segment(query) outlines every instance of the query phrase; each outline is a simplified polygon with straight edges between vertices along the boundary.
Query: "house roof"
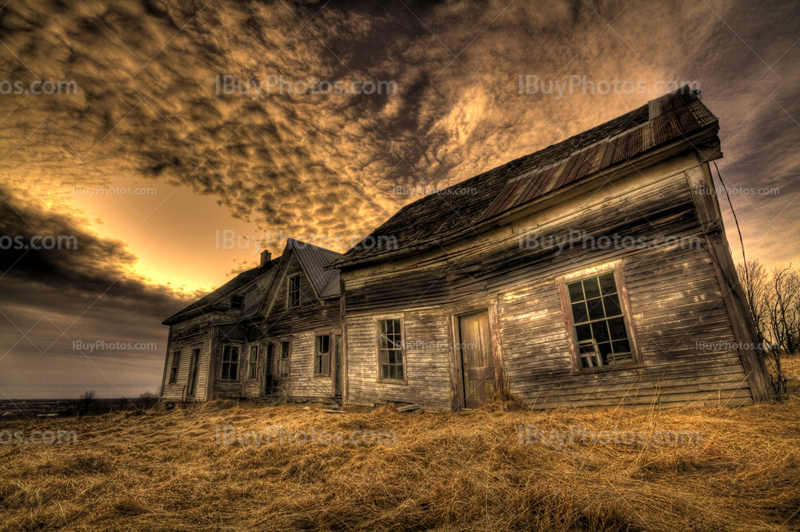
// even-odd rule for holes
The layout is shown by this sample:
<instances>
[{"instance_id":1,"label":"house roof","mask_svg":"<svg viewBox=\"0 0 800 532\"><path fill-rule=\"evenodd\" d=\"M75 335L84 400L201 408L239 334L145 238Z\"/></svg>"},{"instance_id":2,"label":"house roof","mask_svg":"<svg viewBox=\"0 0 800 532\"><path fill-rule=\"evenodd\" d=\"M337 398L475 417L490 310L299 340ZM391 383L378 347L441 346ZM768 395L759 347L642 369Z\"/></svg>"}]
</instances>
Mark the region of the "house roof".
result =
<instances>
[{"instance_id":1,"label":"house roof","mask_svg":"<svg viewBox=\"0 0 800 532\"><path fill-rule=\"evenodd\" d=\"M169 325L199 314L205 311L211 310L223 299L256 279L261 275L279 264L280 257L268 262L261 266L242 272L232 279L215 290L209 293L163 321L162 324Z\"/></svg>"},{"instance_id":2,"label":"house roof","mask_svg":"<svg viewBox=\"0 0 800 532\"><path fill-rule=\"evenodd\" d=\"M474 226L482 224L507 211L549 195L561 188L608 168L628 163L630 159L653 148L687 136L717 123L717 119L687 86L609 121L539 151L519 158L418 200L404 207L367 237L365 241L379 242L389 237L396 239L396 246L391 249L360 246L353 247L327 267L332 268L383 260L389 257L425 250L443 241L469 234Z\"/></svg>"},{"instance_id":3,"label":"house roof","mask_svg":"<svg viewBox=\"0 0 800 532\"><path fill-rule=\"evenodd\" d=\"M339 270L335 269L323 270L326 265L341 257L339 253L294 239L288 238L286 248L295 251L302 266L317 294L321 298L336 297L340 295Z\"/></svg>"}]
</instances>

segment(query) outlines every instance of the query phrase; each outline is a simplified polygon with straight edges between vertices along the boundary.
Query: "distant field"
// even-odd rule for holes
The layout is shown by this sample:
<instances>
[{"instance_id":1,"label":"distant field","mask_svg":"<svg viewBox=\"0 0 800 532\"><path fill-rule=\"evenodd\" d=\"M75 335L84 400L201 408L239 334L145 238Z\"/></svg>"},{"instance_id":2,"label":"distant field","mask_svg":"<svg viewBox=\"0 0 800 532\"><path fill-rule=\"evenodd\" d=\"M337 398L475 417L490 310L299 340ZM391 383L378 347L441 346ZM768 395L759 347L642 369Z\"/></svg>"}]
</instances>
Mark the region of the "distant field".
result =
<instances>
[{"instance_id":1,"label":"distant field","mask_svg":"<svg viewBox=\"0 0 800 532\"><path fill-rule=\"evenodd\" d=\"M18 433L27 442L38 429L38 440L76 435L77 441L49 444L4 442L0 447L0 530L526 530L765 530L794 531L800 529L800 365L796 357L789 361L791 400L757 407L654 410L647 409L526 411L511 400L497 401L482 410L457 414L398 412L387 406L371 410L355 407L342 414L325 413L323 405L284 405L273 407L249 403L217 402L186 410L156 411L146 416L118 413L82 418L41 418L0 422L0 442ZM331 443L296 443L313 432L318 439L332 438ZM631 437L629 444L603 441Z\"/></svg>"}]
</instances>

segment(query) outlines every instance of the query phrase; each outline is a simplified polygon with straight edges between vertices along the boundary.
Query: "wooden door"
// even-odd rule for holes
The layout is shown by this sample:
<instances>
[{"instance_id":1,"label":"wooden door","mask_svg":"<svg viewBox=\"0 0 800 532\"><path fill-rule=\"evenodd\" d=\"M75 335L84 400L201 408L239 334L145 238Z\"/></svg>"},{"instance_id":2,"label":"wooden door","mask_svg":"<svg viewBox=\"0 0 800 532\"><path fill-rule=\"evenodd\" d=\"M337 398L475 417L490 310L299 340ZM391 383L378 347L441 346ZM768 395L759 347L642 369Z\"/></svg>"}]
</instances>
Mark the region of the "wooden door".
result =
<instances>
[{"instance_id":1,"label":"wooden door","mask_svg":"<svg viewBox=\"0 0 800 532\"><path fill-rule=\"evenodd\" d=\"M464 403L467 408L473 408L478 407L490 400L495 390L488 312L482 312L459 317L459 326L460 346L464 396Z\"/></svg>"}]
</instances>

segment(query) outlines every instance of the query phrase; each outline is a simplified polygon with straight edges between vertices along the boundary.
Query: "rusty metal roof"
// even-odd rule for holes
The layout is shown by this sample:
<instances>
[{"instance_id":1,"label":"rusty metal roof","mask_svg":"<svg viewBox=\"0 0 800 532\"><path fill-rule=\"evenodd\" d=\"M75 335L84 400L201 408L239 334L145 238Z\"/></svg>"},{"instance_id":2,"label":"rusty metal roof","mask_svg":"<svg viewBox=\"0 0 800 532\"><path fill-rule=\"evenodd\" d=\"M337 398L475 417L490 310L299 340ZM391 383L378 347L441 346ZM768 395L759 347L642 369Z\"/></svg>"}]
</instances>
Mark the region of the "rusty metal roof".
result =
<instances>
[{"instance_id":1,"label":"rusty metal roof","mask_svg":"<svg viewBox=\"0 0 800 532\"><path fill-rule=\"evenodd\" d=\"M649 149L690 134L715 120L712 114L699 101L694 93L688 91L671 93L648 103L648 121L612 138L606 139L576 152L556 165L540 170L536 174L509 182L480 218L479 222L495 216L586 176L628 160Z\"/></svg>"}]
</instances>

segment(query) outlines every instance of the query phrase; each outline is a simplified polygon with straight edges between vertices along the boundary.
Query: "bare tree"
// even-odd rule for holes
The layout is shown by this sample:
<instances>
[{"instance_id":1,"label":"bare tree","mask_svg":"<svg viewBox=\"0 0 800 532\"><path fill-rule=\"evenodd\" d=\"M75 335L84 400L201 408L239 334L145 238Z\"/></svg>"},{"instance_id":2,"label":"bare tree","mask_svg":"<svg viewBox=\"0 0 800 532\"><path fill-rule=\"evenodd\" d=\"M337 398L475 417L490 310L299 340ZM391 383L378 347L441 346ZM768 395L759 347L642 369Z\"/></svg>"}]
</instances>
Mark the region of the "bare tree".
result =
<instances>
[{"instance_id":1,"label":"bare tree","mask_svg":"<svg viewBox=\"0 0 800 532\"><path fill-rule=\"evenodd\" d=\"M152 392L148 391L140 394L140 399L143 404L143 411L146 412L151 406L153 404L158 400L158 396Z\"/></svg>"},{"instance_id":2,"label":"bare tree","mask_svg":"<svg viewBox=\"0 0 800 532\"><path fill-rule=\"evenodd\" d=\"M90 409L95 402L96 396L96 392L93 390L87 390L80 396L79 401L79 412L83 415L88 415Z\"/></svg>"},{"instance_id":3,"label":"bare tree","mask_svg":"<svg viewBox=\"0 0 800 532\"><path fill-rule=\"evenodd\" d=\"M747 303L753 319L762 354L770 367L774 386L779 395L787 392L787 379L782 368L782 356L796 353L800 348L800 274L791 268L791 264L787 267L776 267L769 277L763 267L757 260L747 262L747 273L741 264L736 266L743 281Z\"/></svg>"}]
</instances>

